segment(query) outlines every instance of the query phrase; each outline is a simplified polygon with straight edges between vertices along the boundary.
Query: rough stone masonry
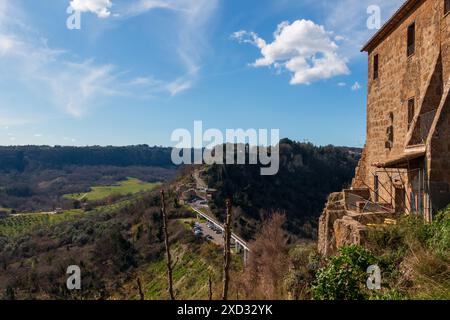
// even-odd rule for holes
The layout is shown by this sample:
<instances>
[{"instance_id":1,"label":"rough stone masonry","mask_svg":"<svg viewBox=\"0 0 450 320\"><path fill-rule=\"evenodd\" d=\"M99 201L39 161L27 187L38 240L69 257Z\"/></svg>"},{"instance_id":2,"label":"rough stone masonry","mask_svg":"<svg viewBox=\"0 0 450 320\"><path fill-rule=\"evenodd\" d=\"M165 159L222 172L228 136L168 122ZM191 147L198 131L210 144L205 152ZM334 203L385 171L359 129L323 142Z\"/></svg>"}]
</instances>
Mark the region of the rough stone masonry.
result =
<instances>
[{"instance_id":1,"label":"rough stone masonry","mask_svg":"<svg viewBox=\"0 0 450 320\"><path fill-rule=\"evenodd\" d=\"M319 251L325 255L333 254L340 246L348 244L363 244L370 225L387 223L401 214L419 214L427 221L432 220L434 213L450 203L450 15L447 0L408 0L378 32L367 43L362 50L368 53L367 133L365 146L350 189L331 195L319 223Z\"/></svg>"}]
</instances>

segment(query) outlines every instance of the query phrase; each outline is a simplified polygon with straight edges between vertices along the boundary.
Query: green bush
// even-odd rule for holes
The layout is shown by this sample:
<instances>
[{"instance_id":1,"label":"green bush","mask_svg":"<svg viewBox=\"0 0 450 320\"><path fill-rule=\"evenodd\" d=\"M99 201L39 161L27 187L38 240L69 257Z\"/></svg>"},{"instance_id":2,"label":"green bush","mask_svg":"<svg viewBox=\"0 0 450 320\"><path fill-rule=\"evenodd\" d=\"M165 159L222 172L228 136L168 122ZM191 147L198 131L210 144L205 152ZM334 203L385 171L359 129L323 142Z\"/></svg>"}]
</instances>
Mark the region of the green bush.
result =
<instances>
[{"instance_id":1,"label":"green bush","mask_svg":"<svg viewBox=\"0 0 450 320\"><path fill-rule=\"evenodd\" d=\"M368 298L366 283L368 275L366 273L368 266L376 264L377 260L369 251L360 246L352 245L353 246L343 247L339 250L339 254L330 258L328 264L317 272L316 279L313 284L312 289L314 299L321 300L356 300Z\"/></svg>"}]
</instances>

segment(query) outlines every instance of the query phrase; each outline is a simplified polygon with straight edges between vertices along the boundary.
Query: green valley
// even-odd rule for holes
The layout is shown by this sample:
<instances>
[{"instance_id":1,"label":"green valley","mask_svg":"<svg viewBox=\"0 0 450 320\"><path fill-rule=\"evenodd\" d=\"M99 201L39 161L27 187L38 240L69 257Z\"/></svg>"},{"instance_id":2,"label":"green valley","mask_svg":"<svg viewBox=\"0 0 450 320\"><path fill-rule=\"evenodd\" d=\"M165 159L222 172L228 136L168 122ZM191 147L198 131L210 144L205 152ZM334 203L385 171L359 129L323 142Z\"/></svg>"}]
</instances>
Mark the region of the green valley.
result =
<instances>
[{"instance_id":1,"label":"green valley","mask_svg":"<svg viewBox=\"0 0 450 320\"><path fill-rule=\"evenodd\" d=\"M125 180L117 183L113 185L105 186L97 186L91 187L89 192L85 193L68 194L63 197L69 199L94 201L97 200L101 200L113 195L120 195L135 194L144 191L149 191L154 189L161 185L160 181L151 183L142 181L136 178L129 177Z\"/></svg>"}]
</instances>

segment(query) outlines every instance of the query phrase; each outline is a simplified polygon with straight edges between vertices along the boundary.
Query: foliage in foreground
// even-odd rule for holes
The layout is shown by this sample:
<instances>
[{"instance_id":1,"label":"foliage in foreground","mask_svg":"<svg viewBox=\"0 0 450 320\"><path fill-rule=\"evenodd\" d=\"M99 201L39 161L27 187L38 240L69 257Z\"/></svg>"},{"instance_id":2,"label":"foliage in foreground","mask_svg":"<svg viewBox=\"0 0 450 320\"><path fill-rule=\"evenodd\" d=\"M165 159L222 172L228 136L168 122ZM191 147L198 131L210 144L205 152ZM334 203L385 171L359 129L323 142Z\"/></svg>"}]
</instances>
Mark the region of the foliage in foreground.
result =
<instances>
[{"instance_id":1,"label":"foliage in foreground","mask_svg":"<svg viewBox=\"0 0 450 320\"><path fill-rule=\"evenodd\" d=\"M450 207L436 215L433 223L424 223L421 217L415 216L402 217L395 225L383 231L372 231L369 235L368 248L379 257L381 267L383 271L383 281L390 290L395 289L401 296L411 299L450 299Z\"/></svg>"},{"instance_id":2,"label":"foliage in foreground","mask_svg":"<svg viewBox=\"0 0 450 320\"><path fill-rule=\"evenodd\" d=\"M382 230L373 230L369 232L366 248L355 246L341 248L336 256L330 258L325 267L319 270L312 286L313 294L315 299L350 300L359 299L381 299L388 300L411 299L450 299L450 207L437 215L432 223L425 223L421 217L413 216L406 216L400 219L396 225L387 227ZM368 276L366 272L368 265L378 264L382 273L382 290L371 291L366 288L366 281Z\"/></svg>"},{"instance_id":3,"label":"foliage in foreground","mask_svg":"<svg viewBox=\"0 0 450 320\"><path fill-rule=\"evenodd\" d=\"M368 267L375 264L377 260L374 255L362 247L353 245L353 246L344 247L339 250L339 254L331 258L327 266L321 269L317 272L316 279L312 288L314 298L318 300L355 300L364 299L369 296L365 287L367 276L366 272Z\"/></svg>"}]
</instances>

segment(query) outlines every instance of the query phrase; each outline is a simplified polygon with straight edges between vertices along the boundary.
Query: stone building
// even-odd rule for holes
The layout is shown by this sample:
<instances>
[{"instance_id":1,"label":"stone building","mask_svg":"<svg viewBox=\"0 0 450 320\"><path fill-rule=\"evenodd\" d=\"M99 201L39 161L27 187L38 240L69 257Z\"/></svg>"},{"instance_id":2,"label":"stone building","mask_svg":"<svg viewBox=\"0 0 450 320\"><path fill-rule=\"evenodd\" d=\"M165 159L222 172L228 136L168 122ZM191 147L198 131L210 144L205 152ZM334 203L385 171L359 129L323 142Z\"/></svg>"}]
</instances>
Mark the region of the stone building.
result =
<instances>
[{"instance_id":1,"label":"stone building","mask_svg":"<svg viewBox=\"0 0 450 320\"><path fill-rule=\"evenodd\" d=\"M319 239L319 250L326 255L340 245L361 242L368 225L384 222L396 214L420 214L428 221L432 220L433 213L450 203L450 0L408 0L367 43L361 51L368 52L367 138L363 153L350 189L331 196L320 222Z\"/></svg>"}]
</instances>

